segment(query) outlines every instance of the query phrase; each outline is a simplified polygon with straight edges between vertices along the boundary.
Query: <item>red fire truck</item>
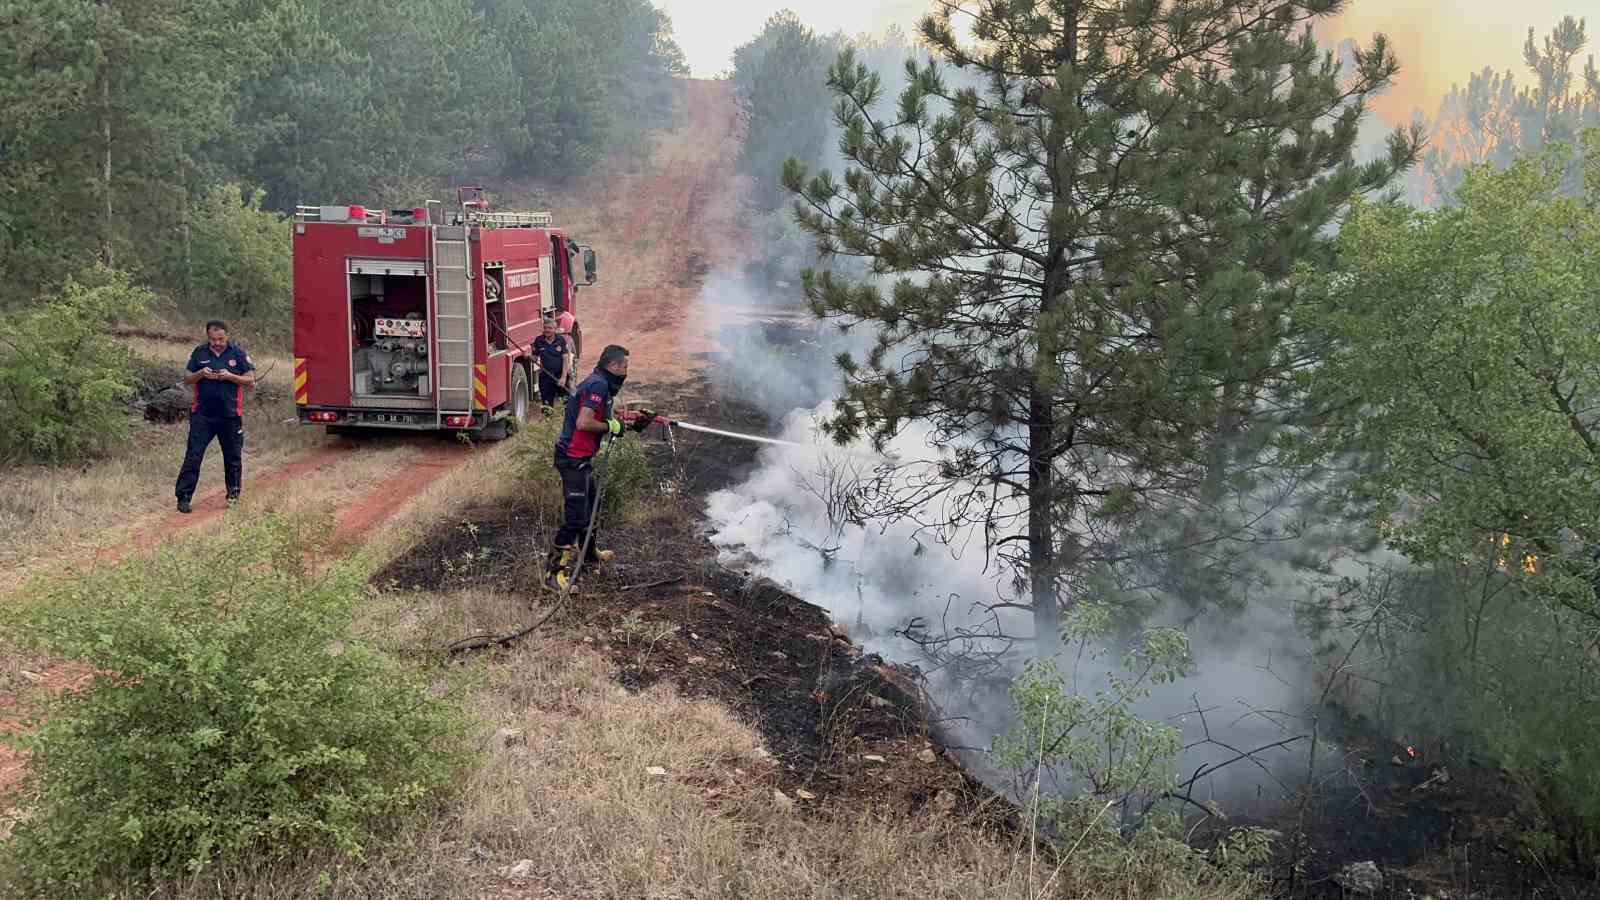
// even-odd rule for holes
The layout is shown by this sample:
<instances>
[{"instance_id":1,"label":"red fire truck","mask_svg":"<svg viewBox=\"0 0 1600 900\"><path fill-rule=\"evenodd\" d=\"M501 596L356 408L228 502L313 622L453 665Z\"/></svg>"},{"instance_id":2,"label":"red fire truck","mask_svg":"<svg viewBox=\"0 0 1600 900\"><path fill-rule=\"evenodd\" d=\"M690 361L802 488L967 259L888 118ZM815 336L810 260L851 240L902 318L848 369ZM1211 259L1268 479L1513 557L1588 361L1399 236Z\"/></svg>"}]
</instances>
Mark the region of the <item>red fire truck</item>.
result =
<instances>
[{"instance_id":1,"label":"red fire truck","mask_svg":"<svg viewBox=\"0 0 1600 900\"><path fill-rule=\"evenodd\" d=\"M435 200L408 210L378 210L355 205L298 207L293 228L293 310L294 392L300 423L326 425L331 432L350 433L367 429L460 430L495 440L528 420L536 365L528 355L532 340L541 333L541 316L576 310L578 289L597 280L594 250L577 242L545 212L491 212L479 188L461 188L452 206Z\"/></svg>"}]
</instances>

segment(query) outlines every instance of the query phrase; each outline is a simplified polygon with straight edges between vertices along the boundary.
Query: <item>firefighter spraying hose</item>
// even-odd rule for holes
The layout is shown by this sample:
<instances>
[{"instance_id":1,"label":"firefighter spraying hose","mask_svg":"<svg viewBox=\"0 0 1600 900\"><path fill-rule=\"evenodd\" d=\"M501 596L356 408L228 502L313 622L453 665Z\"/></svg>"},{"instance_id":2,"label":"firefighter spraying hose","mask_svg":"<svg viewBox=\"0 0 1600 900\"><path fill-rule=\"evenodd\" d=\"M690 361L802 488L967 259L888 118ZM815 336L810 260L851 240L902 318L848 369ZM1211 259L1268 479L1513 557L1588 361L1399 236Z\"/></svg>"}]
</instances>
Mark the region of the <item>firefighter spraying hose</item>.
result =
<instances>
[{"instance_id":1,"label":"firefighter spraying hose","mask_svg":"<svg viewBox=\"0 0 1600 900\"><path fill-rule=\"evenodd\" d=\"M452 654L509 645L542 626L566 605L583 573L611 560L615 554L598 548L596 542L606 466L612 448L625 429L640 433L653 424L661 424L670 440L673 427L719 436L777 446L804 447L794 442L712 428L674 420L645 409L613 412L613 400L626 378L627 352L620 346L606 347L593 374L569 394L566 421L555 447L555 465L563 483L564 521L551 546L541 584L555 595L550 609L533 623L506 634L481 634L457 640L446 649Z\"/></svg>"},{"instance_id":2,"label":"firefighter spraying hose","mask_svg":"<svg viewBox=\"0 0 1600 900\"><path fill-rule=\"evenodd\" d=\"M580 384L569 397L563 428L554 446L554 464L563 485L563 522L552 542L541 583L557 596L551 610L532 624L505 636L481 635L457 641L448 648L451 653L507 645L539 627L565 605L583 572L613 560L615 553L595 546L604 469L613 443L623 434L623 423L613 415L615 399L627 378L628 351L620 345L610 345L602 352L594 372Z\"/></svg>"},{"instance_id":3,"label":"firefighter spraying hose","mask_svg":"<svg viewBox=\"0 0 1600 900\"><path fill-rule=\"evenodd\" d=\"M551 607L543 616L526 626L506 634L480 634L459 640L447 646L447 652L453 655L493 647L505 647L536 630L562 609L570 598L583 572L580 568L557 592ZM597 507L603 496L603 477L613 441L607 441L596 465L597 472L595 501ZM587 555L592 545L594 527L599 518L597 509L584 533L580 549L580 554Z\"/></svg>"},{"instance_id":4,"label":"firefighter spraying hose","mask_svg":"<svg viewBox=\"0 0 1600 900\"><path fill-rule=\"evenodd\" d=\"M646 409L623 411L619 419L634 432L641 432L653 423L662 425L668 440L672 441L672 429L676 428L749 442L778 446L805 447L801 443L774 438L729 431L691 423L661 415ZM531 359L535 361L535 365L542 371L537 354L529 352L501 329L500 334L517 349L521 350ZM572 393L557 381L556 389L562 396L570 398Z\"/></svg>"}]
</instances>

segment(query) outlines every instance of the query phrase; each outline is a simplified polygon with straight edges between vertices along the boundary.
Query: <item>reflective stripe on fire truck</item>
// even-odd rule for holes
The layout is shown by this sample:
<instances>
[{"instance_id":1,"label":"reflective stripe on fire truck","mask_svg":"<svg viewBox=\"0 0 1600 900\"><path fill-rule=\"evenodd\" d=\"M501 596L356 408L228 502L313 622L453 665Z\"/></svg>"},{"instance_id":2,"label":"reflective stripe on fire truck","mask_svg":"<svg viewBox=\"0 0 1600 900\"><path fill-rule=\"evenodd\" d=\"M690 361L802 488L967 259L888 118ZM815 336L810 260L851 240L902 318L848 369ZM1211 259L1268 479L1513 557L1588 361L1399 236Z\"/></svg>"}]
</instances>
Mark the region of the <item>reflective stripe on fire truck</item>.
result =
<instances>
[{"instance_id":1,"label":"reflective stripe on fire truck","mask_svg":"<svg viewBox=\"0 0 1600 900\"><path fill-rule=\"evenodd\" d=\"M487 365L477 363L474 367L474 409L483 410L487 408Z\"/></svg>"},{"instance_id":2,"label":"reflective stripe on fire truck","mask_svg":"<svg viewBox=\"0 0 1600 900\"><path fill-rule=\"evenodd\" d=\"M309 403L308 378L305 358L294 358L294 396L296 405L305 405Z\"/></svg>"}]
</instances>

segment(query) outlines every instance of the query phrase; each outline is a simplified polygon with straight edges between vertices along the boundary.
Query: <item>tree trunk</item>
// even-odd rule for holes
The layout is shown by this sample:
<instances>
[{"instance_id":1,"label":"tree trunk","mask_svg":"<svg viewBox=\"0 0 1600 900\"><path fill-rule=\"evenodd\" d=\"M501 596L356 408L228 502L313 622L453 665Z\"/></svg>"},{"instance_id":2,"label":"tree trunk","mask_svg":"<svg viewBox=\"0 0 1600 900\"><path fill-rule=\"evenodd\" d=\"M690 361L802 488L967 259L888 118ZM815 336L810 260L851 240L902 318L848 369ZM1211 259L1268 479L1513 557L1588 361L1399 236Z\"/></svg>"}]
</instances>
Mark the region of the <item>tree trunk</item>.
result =
<instances>
[{"instance_id":1,"label":"tree trunk","mask_svg":"<svg viewBox=\"0 0 1600 900\"><path fill-rule=\"evenodd\" d=\"M1056 552L1054 536L1054 475L1052 447L1056 434L1051 394L1039 384L1036 374L1030 391L1029 420L1028 544L1031 603L1036 636L1043 647L1055 640L1060 628L1063 611L1056 592ZM1047 354L1045 342L1041 340L1040 355ZM1050 306L1050 298L1045 298L1043 305Z\"/></svg>"},{"instance_id":2,"label":"tree trunk","mask_svg":"<svg viewBox=\"0 0 1600 900\"><path fill-rule=\"evenodd\" d=\"M113 235L112 140L110 78L109 64L102 62L97 72L99 103L99 130L102 143L102 166L100 187L103 201L100 235L100 259L108 267L114 266Z\"/></svg>"},{"instance_id":3,"label":"tree trunk","mask_svg":"<svg viewBox=\"0 0 1600 900\"><path fill-rule=\"evenodd\" d=\"M1061 376L1057 313L1070 286L1071 235L1060 233L1051 214L1047 264L1035 334L1037 345L1030 387L1028 422L1029 429L1028 536L1030 595L1036 638L1043 649L1057 642L1064 612L1057 590L1058 565L1055 528L1058 517L1054 462L1061 449L1056 446L1055 387ZM1053 204L1073 203L1077 162L1060 115L1052 114L1045 147ZM1057 71L1072 71L1076 61L1076 42L1079 14L1078 3L1068 3L1063 16L1063 33L1057 51Z\"/></svg>"}]
</instances>

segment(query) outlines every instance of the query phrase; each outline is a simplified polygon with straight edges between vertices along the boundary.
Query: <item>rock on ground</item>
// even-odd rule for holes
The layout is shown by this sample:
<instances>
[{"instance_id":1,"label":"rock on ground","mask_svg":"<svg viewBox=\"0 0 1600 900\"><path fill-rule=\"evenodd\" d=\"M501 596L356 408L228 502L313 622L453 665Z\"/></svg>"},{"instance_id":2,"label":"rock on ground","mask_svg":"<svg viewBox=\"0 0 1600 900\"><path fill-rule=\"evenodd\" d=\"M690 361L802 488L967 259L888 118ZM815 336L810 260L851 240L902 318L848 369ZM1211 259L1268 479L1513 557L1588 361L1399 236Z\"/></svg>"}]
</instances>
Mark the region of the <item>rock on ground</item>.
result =
<instances>
[{"instance_id":1,"label":"rock on ground","mask_svg":"<svg viewBox=\"0 0 1600 900\"><path fill-rule=\"evenodd\" d=\"M1333 876L1333 880L1348 892L1356 894L1376 894L1382 890L1384 881L1381 871L1374 861L1365 861L1347 865Z\"/></svg>"},{"instance_id":2,"label":"rock on ground","mask_svg":"<svg viewBox=\"0 0 1600 900\"><path fill-rule=\"evenodd\" d=\"M189 415L191 403L191 396L181 388L169 387L159 392L147 402L144 408L144 417L149 421L163 423L175 423L185 420Z\"/></svg>"}]
</instances>

